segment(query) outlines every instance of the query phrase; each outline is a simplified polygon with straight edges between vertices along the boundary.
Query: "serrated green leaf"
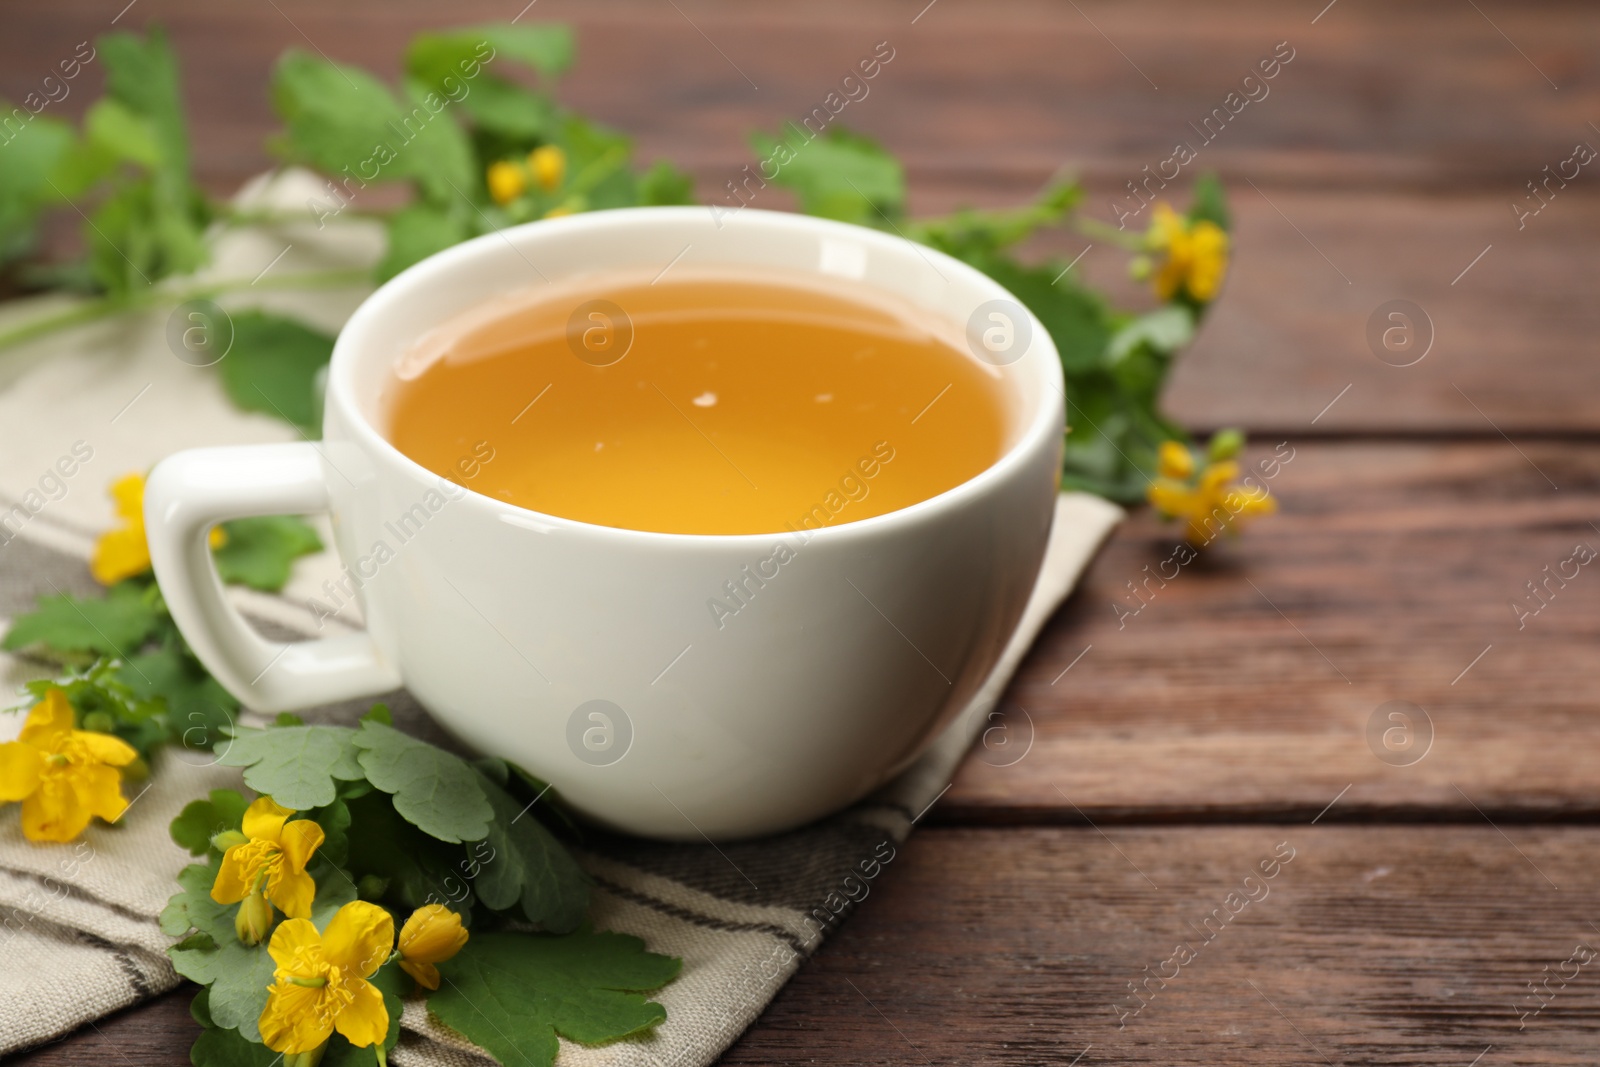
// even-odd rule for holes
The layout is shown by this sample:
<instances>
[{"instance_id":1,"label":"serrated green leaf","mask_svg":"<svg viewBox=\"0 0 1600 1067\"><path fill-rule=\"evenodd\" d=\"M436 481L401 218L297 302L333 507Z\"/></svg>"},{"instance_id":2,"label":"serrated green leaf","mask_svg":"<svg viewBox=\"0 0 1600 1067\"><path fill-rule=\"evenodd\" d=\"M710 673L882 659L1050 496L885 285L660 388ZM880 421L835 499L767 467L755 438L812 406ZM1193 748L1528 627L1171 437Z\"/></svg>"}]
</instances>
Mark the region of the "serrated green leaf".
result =
<instances>
[{"instance_id":1,"label":"serrated green leaf","mask_svg":"<svg viewBox=\"0 0 1600 1067\"><path fill-rule=\"evenodd\" d=\"M430 97L427 89L414 81L407 81L404 88L405 112L389 141L397 155L393 164L399 175L416 179L424 196L438 204L461 205L461 199L479 177L469 141L452 114L447 99Z\"/></svg>"},{"instance_id":2,"label":"serrated green leaf","mask_svg":"<svg viewBox=\"0 0 1600 1067\"><path fill-rule=\"evenodd\" d=\"M142 583L130 581L111 586L103 597L79 597L69 594L42 598L35 611L14 618L0 648L14 650L40 645L59 653L84 652L107 656L131 654L156 632L166 617L165 611Z\"/></svg>"},{"instance_id":3,"label":"serrated green leaf","mask_svg":"<svg viewBox=\"0 0 1600 1067\"><path fill-rule=\"evenodd\" d=\"M375 787L392 795L395 812L429 835L450 843L484 839L494 812L472 767L460 758L437 747L404 734L375 720L364 721L353 742L358 752L358 760L367 780Z\"/></svg>"},{"instance_id":4,"label":"serrated green leaf","mask_svg":"<svg viewBox=\"0 0 1600 1067\"><path fill-rule=\"evenodd\" d=\"M195 657L174 640L158 648L130 655L125 664L116 669L115 677L138 700L158 702L165 711L172 740L191 751L208 751L227 736L226 731L234 725L239 702L210 676Z\"/></svg>"},{"instance_id":5,"label":"serrated green leaf","mask_svg":"<svg viewBox=\"0 0 1600 1067\"><path fill-rule=\"evenodd\" d=\"M751 140L764 161L770 160L777 171L771 182L793 190L799 197L804 213L880 228L904 215L906 181L899 161L871 139L835 125L819 136L790 122L782 141L757 133Z\"/></svg>"},{"instance_id":6,"label":"serrated green leaf","mask_svg":"<svg viewBox=\"0 0 1600 1067\"><path fill-rule=\"evenodd\" d=\"M277 592L288 582L294 560L301 556L319 551L324 547L315 530L303 520L290 516L258 516L228 521L222 524L227 540L212 553L220 575L225 582L242 584L264 592Z\"/></svg>"},{"instance_id":7,"label":"serrated green leaf","mask_svg":"<svg viewBox=\"0 0 1600 1067\"><path fill-rule=\"evenodd\" d=\"M558 1050L557 1034L585 1044L599 1044L646 1031L666 1019L665 1009L641 995L671 982L682 968L679 960L646 952L640 939L613 933L580 932L559 937L508 933L474 935L455 958L440 966L448 979L428 1000L429 1010L445 1023L491 1053L506 1067L550 1067Z\"/></svg>"},{"instance_id":8,"label":"serrated green leaf","mask_svg":"<svg viewBox=\"0 0 1600 1067\"><path fill-rule=\"evenodd\" d=\"M273 415L312 435L317 434L314 384L317 373L328 363L335 339L296 320L266 312L250 311L232 315L234 334L232 347L217 366L228 397L241 409Z\"/></svg>"},{"instance_id":9,"label":"serrated green leaf","mask_svg":"<svg viewBox=\"0 0 1600 1067\"><path fill-rule=\"evenodd\" d=\"M192 801L171 821L169 831L173 841L194 855L202 855L210 850L212 837L221 832L240 829L248 802L236 790L218 789L210 791L209 798Z\"/></svg>"},{"instance_id":10,"label":"serrated green leaf","mask_svg":"<svg viewBox=\"0 0 1600 1067\"><path fill-rule=\"evenodd\" d=\"M425 204L415 204L400 211L390 218L387 225L388 244L385 255L377 269L378 281L385 281L412 265L471 236L471 229L459 212Z\"/></svg>"},{"instance_id":11,"label":"serrated green leaf","mask_svg":"<svg viewBox=\"0 0 1600 1067\"><path fill-rule=\"evenodd\" d=\"M237 728L230 742L219 745L218 764L244 768L244 780L254 791L271 796L280 805L300 812L331 805L337 796L335 780L354 781L365 776L352 743L357 733L346 727L312 725L268 728L263 730Z\"/></svg>"},{"instance_id":12,"label":"serrated green leaf","mask_svg":"<svg viewBox=\"0 0 1600 1067\"><path fill-rule=\"evenodd\" d=\"M473 885L479 899L489 908L502 911L518 906L527 920L553 933L567 933L579 928L588 913L591 881L563 845L520 803L486 775L480 774L480 784L495 811L485 842L492 851L488 856L475 855L477 872Z\"/></svg>"},{"instance_id":13,"label":"serrated green leaf","mask_svg":"<svg viewBox=\"0 0 1600 1067\"><path fill-rule=\"evenodd\" d=\"M353 66L337 65L297 49L290 49L281 56L273 72L271 94L274 107L287 126L279 149L293 161L302 162L336 175L371 158L376 144L387 143L395 135L390 124L400 121L401 109L387 86L367 72ZM399 176L392 173L383 176L391 180Z\"/></svg>"},{"instance_id":14,"label":"serrated green leaf","mask_svg":"<svg viewBox=\"0 0 1600 1067\"><path fill-rule=\"evenodd\" d=\"M286 133L278 148L291 159L333 174L353 174L363 181L417 180L432 201L446 203L473 180L471 154L464 136L449 113L447 101L439 100L437 109L427 106L428 86L407 85L403 103L379 79L356 67L335 64L293 49L281 58L273 76L273 104L286 123Z\"/></svg>"}]
</instances>

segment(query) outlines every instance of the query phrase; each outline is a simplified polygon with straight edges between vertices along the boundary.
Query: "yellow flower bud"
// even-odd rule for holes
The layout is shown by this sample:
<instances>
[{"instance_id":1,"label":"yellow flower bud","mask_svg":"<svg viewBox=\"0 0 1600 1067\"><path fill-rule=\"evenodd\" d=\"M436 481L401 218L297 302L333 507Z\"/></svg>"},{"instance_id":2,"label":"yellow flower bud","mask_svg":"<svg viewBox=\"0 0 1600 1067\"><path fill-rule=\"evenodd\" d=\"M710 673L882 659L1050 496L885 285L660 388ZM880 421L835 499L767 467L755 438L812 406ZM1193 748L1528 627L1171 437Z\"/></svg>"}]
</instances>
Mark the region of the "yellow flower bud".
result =
<instances>
[{"instance_id":1,"label":"yellow flower bud","mask_svg":"<svg viewBox=\"0 0 1600 1067\"><path fill-rule=\"evenodd\" d=\"M400 966L420 984L431 990L439 988L440 976L434 964L450 959L465 945L469 936L457 913L438 904L429 904L415 910L402 927L397 941L401 959Z\"/></svg>"},{"instance_id":2,"label":"yellow flower bud","mask_svg":"<svg viewBox=\"0 0 1600 1067\"><path fill-rule=\"evenodd\" d=\"M273 924L274 912L264 890L258 889L249 894L241 901L235 920L236 933L241 943L253 946L265 940Z\"/></svg>"},{"instance_id":3,"label":"yellow flower bud","mask_svg":"<svg viewBox=\"0 0 1600 1067\"><path fill-rule=\"evenodd\" d=\"M489 166L486 177L487 186L491 196L497 204L504 205L520 197L527 187L527 176L525 170L516 164L505 161L498 161Z\"/></svg>"},{"instance_id":4,"label":"yellow flower bud","mask_svg":"<svg viewBox=\"0 0 1600 1067\"><path fill-rule=\"evenodd\" d=\"M1159 472L1162 477L1185 481L1192 475L1194 468L1194 458L1191 450L1178 441L1168 440L1161 444L1158 455L1158 464Z\"/></svg>"},{"instance_id":5,"label":"yellow flower bud","mask_svg":"<svg viewBox=\"0 0 1600 1067\"><path fill-rule=\"evenodd\" d=\"M529 154L527 162L536 182L545 191L553 191L561 185L565 174L567 161L565 153L560 147L553 145L545 145L535 149Z\"/></svg>"}]
</instances>

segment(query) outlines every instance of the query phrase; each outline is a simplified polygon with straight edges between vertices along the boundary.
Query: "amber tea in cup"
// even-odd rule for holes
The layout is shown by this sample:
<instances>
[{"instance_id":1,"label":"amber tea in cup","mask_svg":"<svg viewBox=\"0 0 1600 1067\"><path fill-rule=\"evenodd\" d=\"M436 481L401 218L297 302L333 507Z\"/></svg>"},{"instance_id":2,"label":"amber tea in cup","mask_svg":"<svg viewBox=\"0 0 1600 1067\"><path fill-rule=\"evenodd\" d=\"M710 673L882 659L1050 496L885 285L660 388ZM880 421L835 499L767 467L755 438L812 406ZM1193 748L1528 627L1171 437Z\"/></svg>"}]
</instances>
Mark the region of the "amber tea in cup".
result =
<instances>
[{"instance_id":1,"label":"amber tea in cup","mask_svg":"<svg viewBox=\"0 0 1600 1067\"><path fill-rule=\"evenodd\" d=\"M999 369L970 355L959 328L906 304L816 275L774 269L723 271L682 266L659 278L616 271L498 298L449 321L419 339L396 367L385 398L390 442L421 466L488 496L531 510L602 526L680 534L755 534L847 524L902 509L955 487L993 465L1008 445Z\"/></svg>"}]
</instances>

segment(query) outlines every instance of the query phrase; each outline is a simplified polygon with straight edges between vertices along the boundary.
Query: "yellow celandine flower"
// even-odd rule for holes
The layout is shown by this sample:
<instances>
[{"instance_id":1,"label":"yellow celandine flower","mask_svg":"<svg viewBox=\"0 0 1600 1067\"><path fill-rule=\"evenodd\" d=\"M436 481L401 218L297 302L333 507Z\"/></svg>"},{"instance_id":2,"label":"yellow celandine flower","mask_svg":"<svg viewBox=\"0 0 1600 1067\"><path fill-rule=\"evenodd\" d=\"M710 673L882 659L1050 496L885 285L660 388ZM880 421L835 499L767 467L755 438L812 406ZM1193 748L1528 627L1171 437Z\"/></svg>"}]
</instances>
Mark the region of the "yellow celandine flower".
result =
<instances>
[{"instance_id":1,"label":"yellow celandine flower","mask_svg":"<svg viewBox=\"0 0 1600 1067\"><path fill-rule=\"evenodd\" d=\"M113 823L128 806L120 790L121 772L117 769L131 763L138 755L132 747L111 734L75 729L74 711L63 690L54 687L30 711L17 741L0 744L0 801L22 801L21 823L24 836L33 841L67 842L77 837L95 816Z\"/></svg>"},{"instance_id":2,"label":"yellow celandine flower","mask_svg":"<svg viewBox=\"0 0 1600 1067\"><path fill-rule=\"evenodd\" d=\"M523 167L509 161L497 161L489 166L486 175L486 183L491 196L497 204L505 205L518 198L525 191L527 183L527 174Z\"/></svg>"},{"instance_id":3,"label":"yellow celandine flower","mask_svg":"<svg viewBox=\"0 0 1600 1067\"><path fill-rule=\"evenodd\" d=\"M542 189L548 192L553 191L561 185L566 172L567 158L563 150L555 145L543 145L530 152L527 162L534 179Z\"/></svg>"},{"instance_id":4,"label":"yellow celandine flower","mask_svg":"<svg viewBox=\"0 0 1600 1067\"><path fill-rule=\"evenodd\" d=\"M1215 299L1227 272L1229 249L1228 233L1209 220L1191 221L1175 212L1170 205L1163 202L1155 205L1153 222L1147 234L1147 241L1153 249L1165 254L1152 280L1156 293L1164 300L1170 300L1183 288L1194 301L1205 303Z\"/></svg>"},{"instance_id":5,"label":"yellow celandine flower","mask_svg":"<svg viewBox=\"0 0 1600 1067\"><path fill-rule=\"evenodd\" d=\"M102 535L97 542L91 560L91 571L96 580L107 586L147 572L151 566L143 512L145 478L139 474L128 474L113 483L109 492L123 525ZM221 527L214 527L209 535L211 548L216 549L226 543L226 534Z\"/></svg>"},{"instance_id":6,"label":"yellow celandine flower","mask_svg":"<svg viewBox=\"0 0 1600 1067\"><path fill-rule=\"evenodd\" d=\"M221 904L242 903L236 919L236 930L242 942L255 945L265 938L273 920L273 904L292 920L309 918L316 886L305 868L315 850L324 842L324 831L314 820L287 821L294 812L281 806L265 795L252 802L242 818L242 839L228 845L211 892L212 899Z\"/></svg>"},{"instance_id":7,"label":"yellow celandine flower","mask_svg":"<svg viewBox=\"0 0 1600 1067\"><path fill-rule=\"evenodd\" d=\"M266 1047L287 1057L314 1052L337 1031L357 1047L380 1044L388 1032L389 1018L381 991L368 980L390 956L394 945L393 919L383 907L360 900L343 905L320 935L309 920L295 917L282 923L274 933L267 949L277 966L258 1025Z\"/></svg>"},{"instance_id":8,"label":"yellow celandine flower","mask_svg":"<svg viewBox=\"0 0 1600 1067\"><path fill-rule=\"evenodd\" d=\"M1147 489L1147 499L1164 517L1186 519L1186 538L1197 547L1204 547L1223 532L1235 532L1247 519L1277 511L1277 503L1263 486L1244 488L1236 485L1240 466L1230 458L1208 463L1195 479L1195 459L1188 448L1176 441L1167 441L1160 447L1157 478Z\"/></svg>"},{"instance_id":9,"label":"yellow celandine flower","mask_svg":"<svg viewBox=\"0 0 1600 1067\"><path fill-rule=\"evenodd\" d=\"M402 927L398 939L401 968L420 984L430 990L438 990L441 976L435 965L454 957L466 943L469 935L463 926L459 914L439 904L429 904L415 910Z\"/></svg>"}]
</instances>

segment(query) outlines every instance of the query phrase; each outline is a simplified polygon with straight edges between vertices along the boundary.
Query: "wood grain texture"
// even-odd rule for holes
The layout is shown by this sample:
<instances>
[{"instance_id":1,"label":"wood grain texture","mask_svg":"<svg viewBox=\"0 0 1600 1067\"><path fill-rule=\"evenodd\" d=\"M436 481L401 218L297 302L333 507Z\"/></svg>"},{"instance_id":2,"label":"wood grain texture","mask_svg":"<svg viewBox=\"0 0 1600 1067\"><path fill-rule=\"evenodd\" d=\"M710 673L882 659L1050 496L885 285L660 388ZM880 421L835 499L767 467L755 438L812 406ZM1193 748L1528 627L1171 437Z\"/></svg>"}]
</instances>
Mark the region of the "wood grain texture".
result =
<instances>
[{"instance_id":1,"label":"wood grain texture","mask_svg":"<svg viewBox=\"0 0 1600 1067\"><path fill-rule=\"evenodd\" d=\"M1580 942L1599 945L1591 856L1600 839L1594 829L1508 829L1509 840L1491 828L1337 828L1296 826L1219 829L1113 829L929 830L913 837L872 895L779 995L758 1024L724 1056L723 1064L1055 1064L1176 1066L1229 1064L1320 1067L1328 1064L1467 1067L1492 1044L1480 1065L1592 1064L1600 1021L1600 990L1590 962L1535 1015L1527 984L1559 969ZM1148 1004L1118 1029L1119 1013L1140 1006L1127 984L1176 971L1165 987L1150 978ZM1265 881L1257 866L1285 842L1295 857ZM1206 918L1229 904L1229 893L1256 896L1227 922ZM1196 958L1181 967L1166 964L1181 942Z\"/></svg>"},{"instance_id":2,"label":"wood grain texture","mask_svg":"<svg viewBox=\"0 0 1600 1067\"><path fill-rule=\"evenodd\" d=\"M1179 532L1142 512L1119 531L1041 638L1007 694L1008 714L969 760L931 818L955 820L1092 819L1309 819L1348 787L1328 819L1392 816L1477 820L1475 806L1500 818L1600 815L1594 754L1600 747L1592 684L1600 658L1600 563L1565 567L1577 577L1542 588L1544 608L1525 585L1557 571L1579 543L1600 549L1600 448L1548 443L1294 443L1291 461L1268 483L1282 510L1187 566L1169 564ZM1432 751L1407 767L1384 763L1369 744L1367 726L1380 704L1406 700L1425 708L1433 729ZM1249 450L1252 463L1275 452L1275 443Z\"/></svg>"},{"instance_id":3,"label":"wood grain texture","mask_svg":"<svg viewBox=\"0 0 1600 1067\"><path fill-rule=\"evenodd\" d=\"M635 134L644 151L712 167L746 163L746 132L807 113L878 40L891 40L897 57L847 121L886 140L918 169L1036 178L1067 164L1121 183L1161 160L1282 40L1296 53L1259 103L1248 105L1201 157L1209 164L1265 181L1348 186L1503 184L1515 189L1592 132L1600 83L1600 25L1583 2L1467 6L1444 0L1395 5L1373 0L1342 0L1312 25L1322 3L1284 5L1263 0L1202 5L1166 0L1133 3L940 0L922 15L928 0L828 0L799 7L685 0L671 5L648 0L544 0L525 17L570 22L579 32L580 60L562 91L570 103ZM198 156L204 172L237 180L260 169L271 120L262 87L275 58L287 47L306 48L393 75L407 39L419 29L512 17L521 5L484 0L325 4L309 0L277 0L273 5L217 4L201 0L140 0L117 27L167 24L184 57L188 99L203 137ZM76 0L41 6L11 0L0 45L0 93L18 99L80 40L106 30L122 5ZM87 92L61 106L74 114Z\"/></svg>"}]
</instances>

